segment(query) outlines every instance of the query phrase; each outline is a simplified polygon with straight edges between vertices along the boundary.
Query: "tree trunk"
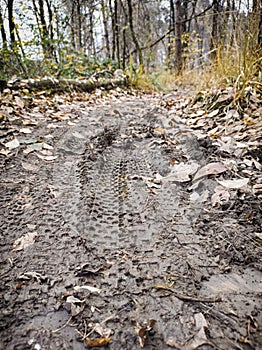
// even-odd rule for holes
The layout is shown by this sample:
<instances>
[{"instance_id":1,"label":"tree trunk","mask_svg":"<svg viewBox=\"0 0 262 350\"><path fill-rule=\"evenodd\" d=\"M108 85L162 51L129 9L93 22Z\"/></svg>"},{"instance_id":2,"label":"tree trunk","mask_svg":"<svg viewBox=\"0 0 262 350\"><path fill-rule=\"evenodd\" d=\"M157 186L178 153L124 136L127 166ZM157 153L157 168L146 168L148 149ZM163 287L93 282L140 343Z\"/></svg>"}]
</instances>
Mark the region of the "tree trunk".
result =
<instances>
[{"instance_id":1,"label":"tree trunk","mask_svg":"<svg viewBox=\"0 0 262 350\"><path fill-rule=\"evenodd\" d=\"M136 51L138 52L139 62L139 63L143 70L143 56L142 51L140 47L139 43L134 30L133 21L133 15L132 0L127 0L128 8L129 22L130 30L133 41L135 45Z\"/></svg>"},{"instance_id":2,"label":"tree trunk","mask_svg":"<svg viewBox=\"0 0 262 350\"><path fill-rule=\"evenodd\" d=\"M262 0L253 0L253 4L251 20L251 33L256 33L255 44L256 46L257 44L260 48L262 45Z\"/></svg>"},{"instance_id":3,"label":"tree trunk","mask_svg":"<svg viewBox=\"0 0 262 350\"><path fill-rule=\"evenodd\" d=\"M175 64L175 68L179 73L182 69L182 26L181 21L182 23L181 12L181 0L175 0L175 51L176 55Z\"/></svg>"},{"instance_id":4,"label":"tree trunk","mask_svg":"<svg viewBox=\"0 0 262 350\"><path fill-rule=\"evenodd\" d=\"M45 57L50 58L52 57L52 54L50 48L50 42L49 35L45 18L44 2L43 0L39 0L39 15L41 26L42 45Z\"/></svg>"},{"instance_id":5,"label":"tree trunk","mask_svg":"<svg viewBox=\"0 0 262 350\"><path fill-rule=\"evenodd\" d=\"M173 37L171 33L174 32L175 20L175 13L174 0L170 0L170 10L169 25L169 29L170 33L168 37L168 65L171 69L174 63L173 60Z\"/></svg>"},{"instance_id":6,"label":"tree trunk","mask_svg":"<svg viewBox=\"0 0 262 350\"><path fill-rule=\"evenodd\" d=\"M106 13L106 8L105 1L103 0L101 0L101 7L103 23L104 30L104 34L106 50L106 54L109 59L110 57L110 49L109 36L108 25Z\"/></svg>"},{"instance_id":7,"label":"tree trunk","mask_svg":"<svg viewBox=\"0 0 262 350\"><path fill-rule=\"evenodd\" d=\"M2 43L3 41L2 46L3 50L6 50L7 48L7 37L5 29L4 24L2 13L2 10L0 6L0 27L1 31Z\"/></svg>"},{"instance_id":8,"label":"tree trunk","mask_svg":"<svg viewBox=\"0 0 262 350\"><path fill-rule=\"evenodd\" d=\"M82 47L82 26L81 13L81 9L80 0L77 0L77 16L78 32L78 48L81 49Z\"/></svg>"},{"instance_id":9,"label":"tree trunk","mask_svg":"<svg viewBox=\"0 0 262 350\"><path fill-rule=\"evenodd\" d=\"M112 6L112 2L113 1L109 0L109 9L111 20L111 39L112 37L111 44L111 56L112 60L115 60L116 49L116 45L115 28L115 19L114 12Z\"/></svg>"},{"instance_id":10,"label":"tree trunk","mask_svg":"<svg viewBox=\"0 0 262 350\"><path fill-rule=\"evenodd\" d=\"M119 69L120 67L120 52L119 31L118 14L118 0L115 0L114 3L114 28L115 34L116 52L116 56L118 64Z\"/></svg>"},{"instance_id":11,"label":"tree trunk","mask_svg":"<svg viewBox=\"0 0 262 350\"><path fill-rule=\"evenodd\" d=\"M218 34L219 36L218 29L218 23L219 5L219 0L214 0L213 3L213 11L212 24L211 41L211 51L216 48L218 47ZM216 54L215 52L214 56Z\"/></svg>"},{"instance_id":12,"label":"tree trunk","mask_svg":"<svg viewBox=\"0 0 262 350\"><path fill-rule=\"evenodd\" d=\"M9 29L11 45L13 45L15 42L15 26L13 14L13 6L14 0L8 0L7 4L8 12L8 17Z\"/></svg>"},{"instance_id":13,"label":"tree trunk","mask_svg":"<svg viewBox=\"0 0 262 350\"><path fill-rule=\"evenodd\" d=\"M261 50L262 48L262 0L260 0L260 14L259 23L258 38L258 44Z\"/></svg>"},{"instance_id":14,"label":"tree trunk","mask_svg":"<svg viewBox=\"0 0 262 350\"><path fill-rule=\"evenodd\" d=\"M57 60L56 53L54 47L53 40L54 42L54 37L53 20L54 16L50 1L48 0L46 0L47 8L48 12L48 16L49 22L47 30L48 30L49 35L50 39L49 46L51 56L55 57L56 61Z\"/></svg>"}]
</instances>

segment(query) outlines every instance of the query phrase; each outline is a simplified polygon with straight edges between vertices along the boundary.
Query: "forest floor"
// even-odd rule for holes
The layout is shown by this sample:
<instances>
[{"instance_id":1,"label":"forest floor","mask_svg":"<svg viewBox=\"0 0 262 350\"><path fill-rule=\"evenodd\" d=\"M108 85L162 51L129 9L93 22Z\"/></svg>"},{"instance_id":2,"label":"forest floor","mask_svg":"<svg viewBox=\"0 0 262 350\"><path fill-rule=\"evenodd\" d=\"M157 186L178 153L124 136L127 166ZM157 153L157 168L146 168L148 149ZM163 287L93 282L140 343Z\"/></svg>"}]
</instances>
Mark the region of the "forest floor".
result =
<instances>
[{"instance_id":1,"label":"forest floor","mask_svg":"<svg viewBox=\"0 0 262 350\"><path fill-rule=\"evenodd\" d=\"M243 116L236 108L217 105L208 96L197 102L187 91L179 90L165 94L144 94L116 89L106 93L99 89L93 94L66 94L49 97L44 93L35 93L33 97L10 92L1 96L0 124L1 199L0 282L1 305L0 328L0 349L75 350L101 346L110 349L173 349L188 350L201 349L246 350L262 348L261 328L262 324L261 306L262 280L261 248L262 236L261 223L262 173L261 130L262 123L261 102L255 96ZM220 102L225 102L230 94L229 89L218 97Z\"/></svg>"}]
</instances>

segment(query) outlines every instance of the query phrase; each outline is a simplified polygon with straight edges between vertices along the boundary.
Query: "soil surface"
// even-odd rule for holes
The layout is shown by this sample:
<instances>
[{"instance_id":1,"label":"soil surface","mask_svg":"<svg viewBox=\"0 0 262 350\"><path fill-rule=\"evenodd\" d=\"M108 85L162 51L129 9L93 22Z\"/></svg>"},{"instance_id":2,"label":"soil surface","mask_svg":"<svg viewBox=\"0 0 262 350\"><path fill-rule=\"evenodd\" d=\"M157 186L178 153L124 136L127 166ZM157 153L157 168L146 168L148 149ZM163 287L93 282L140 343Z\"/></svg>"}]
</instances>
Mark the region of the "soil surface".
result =
<instances>
[{"instance_id":1,"label":"soil surface","mask_svg":"<svg viewBox=\"0 0 262 350\"><path fill-rule=\"evenodd\" d=\"M46 144L42 152L26 152L27 143L20 138L20 146L7 155L0 155L1 167L1 234L0 249L1 293L0 349L79 350L100 345L114 350L154 349L261 349L261 294L262 290L261 255L261 190L261 148L246 150L244 156L225 152L203 131L192 128L184 122L181 91L171 96L177 105L177 113L170 113L163 102L168 96L140 96L122 95L95 103L76 102L65 108L70 120L54 121L41 120L30 135L25 134L24 139L34 138ZM218 181L236 179L250 179L247 185L227 188L222 192ZM196 176L198 170L211 163L219 163L219 170ZM221 197L215 201L214 193Z\"/></svg>"}]
</instances>

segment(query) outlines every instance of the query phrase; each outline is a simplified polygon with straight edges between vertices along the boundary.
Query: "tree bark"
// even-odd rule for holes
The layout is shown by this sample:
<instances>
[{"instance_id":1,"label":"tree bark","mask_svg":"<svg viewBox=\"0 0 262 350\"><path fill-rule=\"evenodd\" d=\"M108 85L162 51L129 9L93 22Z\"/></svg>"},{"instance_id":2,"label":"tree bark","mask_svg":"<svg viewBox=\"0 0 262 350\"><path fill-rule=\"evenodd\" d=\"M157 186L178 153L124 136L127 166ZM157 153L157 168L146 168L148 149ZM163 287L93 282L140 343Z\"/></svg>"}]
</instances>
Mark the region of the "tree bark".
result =
<instances>
[{"instance_id":1,"label":"tree bark","mask_svg":"<svg viewBox=\"0 0 262 350\"><path fill-rule=\"evenodd\" d=\"M8 12L8 17L9 29L11 45L13 45L15 42L15 26L13 14L13 6L14 0L8 0L7 4Z\"/></svg>"},{"instance_id":2,"label":"tree bark","mask_svg":"<svg viewBox=\"0 0 262 350\"><path fill-rule=\"evenodd\" d=\"M103 0L101 0L101 8L103 23L104 30L104 34L106 50L106 54L109 59L110 57L110 49L109 36L108 25L106 13L106 8L105 1Z\"/></svg>"},{"instance_id":3,"label":"tree bark","mask_svg":"<svg viewBox=\"0 0 262 350\"><path fill-rule=\"evenodd\" d=\"M119 31L118 14L118 0L115 0L114 3L114 26L115 36L116 52L116 56L118 64L119 69L120 67L120 52Z\"/></svg>"},{"instance_id":4,"label":"tree bark","mask_svg":"<svg viewBox=\"0 0 262 350\"><path fill-rule=\"evenodd\" d=\"M0 6L0 26L1 32L2 42L2 46L3 50L6 50L7 48L7 37L4 25L4 23L3 19L2 10Z\"/></svg>"},{"instance_id":5,"label":"tree bark","mask_svg":"<svg viewBox=\"0 0 262 350\"><path fill-rule=\"evenodd\" d=\"M48 0L46 0L47 8L48 12L48 16L49 22L48 27L47 29L49 34L50 40L49 47L51 56L54 56L57 61L56 53L54 47L53 40L54 42L54 35L53 24L53 20L54 16L50 1Z\"/></svg>"},{"instance_id":6,"label":"tree bark","mask_svg":"<svg viewBox=\"0 0 262 350\"><path fill-rule=\"evenodd\" d=\"M175 13L174 0L170 0L170 8L169 25L169 29L170 33L168 37L168 65L171 69L174 63L173 60L173 39L174 39L171 33L174 32L175 20Z\"/></svg>"},{"instance_id":7,"label":"tree bark","mask_svg":"<svg viewBox=\"0 0 262 350\"><path fill-rule=\"evenodd\" d=\"M139 63L143 70L144 63L143 65L143 56L142 51L140 47L140 45L136 36L133 24L133 15L132 0L127 0L128 7L129 23L131 35L136 48L137 53L138 51Z\"/></svg>"},{"instance_id":8,"label":"tree bark","mask_svg":"<svg viewBox=\"0 0 262 350\"><path fill-rule=\"evenodd\" d=\"M82 26L81 13L81 9L80 0L77 0L77 12L76 10L77 15L78 35L78 48L81 49L82 47Z\"/></svg>"},{"instance_id":9,"label":"tree bark","mask_svg":"<svg viewBox=\"0 0 262 350\"><path fill-rule=\"evenodd\" d=\"M181 0L175 0L175 54L176 52L175 67L176 71L179 72L182 70L182 26L181 21L182 23L181 12Z\"/></svg>"},{"instance_id":10,"label":"tree bark","mask_svg":"<svg viewBox=\"0 0 262 350\"><path fill-rule=\"evenodd\" d=\"M252 17L251 21L254 23L251 23L251 30L256 33L256 43L261 49L262 45L262 0L253 0Z\"/></svg>"},{"instance_id":11,"label":"tree bark","mask_svg":"<svg viewBox=\"0 0 262 350\"><path fill-rule=\"evenodd\" d=\"M213 3L213 11L212 24L211 41L211 52L214 48L215 50L218 46L218 37L219 33L218 28L218 23L219 7L219 0L214 0ZM215 51L214 53L216 54Z\"/></svg>"},{"instance_id":12,"label":"tree bark","mask_svg":"<svg viewBox=\"0 0 262 350\"><path fill-rule=\"evenodd\" d=\"M260 0L260 14L259 23L258 38L258 44L261 50L262 48L262 0Z\"/></svg>"},{"instance_id":13,"label":"tree bark","mask_svg":"<svg viewBox=\"0 0 262 350\"><path fill-rule=\"evenodd\" d=\"M57 79L53 78L31 79L23 80L12 83L8 83L7 85L10 89L17 90L26 88L30 90L34 90L43 91L48 90L54 92L52 93L70 91L90 92L98 88L102 88L108 90L112 89L116 87L128 87L128 81L125 75L117 71L115 73L107 72L111 76L107 78L92 77L88 79L79 80L75 79Z\"/></svg>"}]
</instances>

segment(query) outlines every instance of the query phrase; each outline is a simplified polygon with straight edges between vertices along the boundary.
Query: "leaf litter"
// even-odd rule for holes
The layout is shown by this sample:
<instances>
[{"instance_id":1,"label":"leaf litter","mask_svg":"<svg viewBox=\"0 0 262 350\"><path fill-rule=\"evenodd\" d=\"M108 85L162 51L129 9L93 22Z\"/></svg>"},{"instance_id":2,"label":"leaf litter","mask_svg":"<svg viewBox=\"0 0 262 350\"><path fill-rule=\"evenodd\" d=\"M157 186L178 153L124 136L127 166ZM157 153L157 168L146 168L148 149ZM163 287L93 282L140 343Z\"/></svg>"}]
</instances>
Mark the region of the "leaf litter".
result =
<instances>
[{"instance_id":1,"label":"leaf litter","mask_svg":"<svg viewBox=\"0 0 262 350\"><path fill-rule=\"evenodd\" d=\"M179 343L179 341L177 341L176 337L171 337L167 340L166 344L170 346L180 350L194 350L205 344L211 345L212 346L213 345L208 339L206 335L206 331L208 330L208 325L206 320L203 314L201 313L197 313L195 314L194 315L194 320L196 331L196 333L188 340L182 343Z\"/></svg>"},{"instance_id":2,"label":"leaf litter","mask_svg":"<svg viewBox=\"0 0 262 350\"><path fill-rule=\"evenodd\" d=\"M18 128L2 138L2 146L16 138L20 144L14 148L3 148L12 161L22 156L21 169L39 172L32 165L40 166L42 160L37 155L54 158L51 165L46 161L46 173L40 168L36 187L31 186L32 179L26 179L25 193L32 191L39 192L43 209L50 217L45 225L46 237L42 248L49 258L49 251L54 252L55 259L50 266L48 259L35 258L44 256L38 246L37 256L22 257L23 264L37 261L40 267L23 273L18 265L19 276L25 285L31 280L43 284L44 298L48 297L49 308L68 312L70 319L61 327L55 327L57 331L55 341L59 344L66 342L59 330L67 326L68 334L72 328L82 335L81 339L87 347L108 346L120 350L131 344L133 348L154 346L165 349L165 343L182 350L192 350L206 344L210 346L215 342L225 349L235 348L238 341L255 349L257 329L250 320L249 337L239 336L243 332L243 313L260 314L253 304L248 307L237 299L249 300L247 294L223 294L223 304L219 295L213 298L202 294L205 281L216 274L219 285L220 272L226 280L228 272L233 269L245 269L247 265L258 266L261 243L261 225L258 201L261 195L261 166L259 128L239 111L224 112L222 105L231 98L231 91L206 107L203 100L193 103L191 97L177 95L166 103L165 99L147 96L151 103L160 105L168 111L168 127L156 126L150 138L152 154L161 150L161 156L165 157L168 171L162 172L162 158L158 157L159 164L153 176L144 174L138 178L129 177L122 173L119 178L154 191L154 202L147 206L148 200L138 210L141 215L139 225L134 223L133 232L140 229L149 213L157 216L159 223L167 222L160 234L159 242L151 238L156 248L147 243L117 250L113 246L100 252L97 244L85 244L86 237L65 230L65 224L75 217L74 208L65 215L63 221L58 219L61 208L55 205L52 210L58 215L51 216L48 208L54 201L49 189L54 185L57 192L62 184L53 183L46 174L55 164L62 164L60 171L65 182L69 179L67 166L57 153L56 144L52 142L65 127L78 127L77 116L85 113L86 105L82 108L68 96L61 96L62 101L70 100L68 107L79 111L68 119L63 117L63 106L60 113L54 110L55 104L50 98L48 105L49 113L41 108L41 103L50 97L37 94L31 102L34 106L29 119L24 118L22 109L27 107L28 100L18 101L17 107L3 113L7 127L12 127L12 123L18 123ZM203 157L190 157L178 147L184 134L189 130L196 136ZM95 119L101 118L99 123L110 124L111 117L102 118L102 109L111 104L99 92L99 97L91 97L90 111L96 111L98 100L101 105L99 112L91 123L97 127ZM173 185L182 196L178 199L172 192L174 202L178 201L176 208L160 208L162 190L167 192ZM187 199L193 190L201 199L207 195L212 207L197 200L191 207L192 214L187 213ZM152 291L152 282L160 287L163 277L174 281L176 293L167 290ZM24 250L35 242L36 237L29 239L23 231L21 239L15 241L14 250ZM190 315L195 322L180 324L176 321L181 313ZM32 303L41 309L40 296L32 291ZM236 316L232 321L225 308L229 303ZM24 186L23 182L11 181L17 192ZM141 143L146 143L146 138L139 130L135 132ZM191 215L194 229L193 240L187 218ZM37 230L39 211L34 208L33 217ZM48 269L53 278L53 282L42 279ZM112 315L108 325L104 326L103 319L107 313ZM31 134L20 131L24 125L30 125ZM29 208L23 207L26 214L20 214L24 223L25 215L31 215ZM171 324L176 333L167 336L166 329L170 330ZM7 208L21 204L10 200ZM22 153L32 144L38 144L27 153ZM144 322L137 321L134 329L132 322L139 319L149 320ZM11 277L5 277L7 286L12 282ZM36 309L31 309L33 320L37 313ZM180 128L180 133L174 134L172 129ZM64 201L68 200L65 188L63 195ZM206 247L206 254L201 255L201 248ZM22 320L22 313L17 312L16 317ZM86 135L81 129L74 129L82 135ZM121 197L123 207L128 199ZM51 147L43 147L45 139ZM257 278L251 271L250 280ZM148 319L153 309L154 319ZM10 308L19 308L10 302ZM251 298L257 299L254 290ZM136 106L131 113L137 114ZM97 144L92 149L95 155ZM254 112L254 119L260 119ZM56 233L64 230L61 236ZM127 139L129 133L123 132ZM29 144L22 142L27 138ZM5 300L11 297L5 294ZM7 316L10 309L5 309ZM15 332L19 333L19 326ZM56 220L59 226L57 231Z\"/></svg>"}]
</instances>

